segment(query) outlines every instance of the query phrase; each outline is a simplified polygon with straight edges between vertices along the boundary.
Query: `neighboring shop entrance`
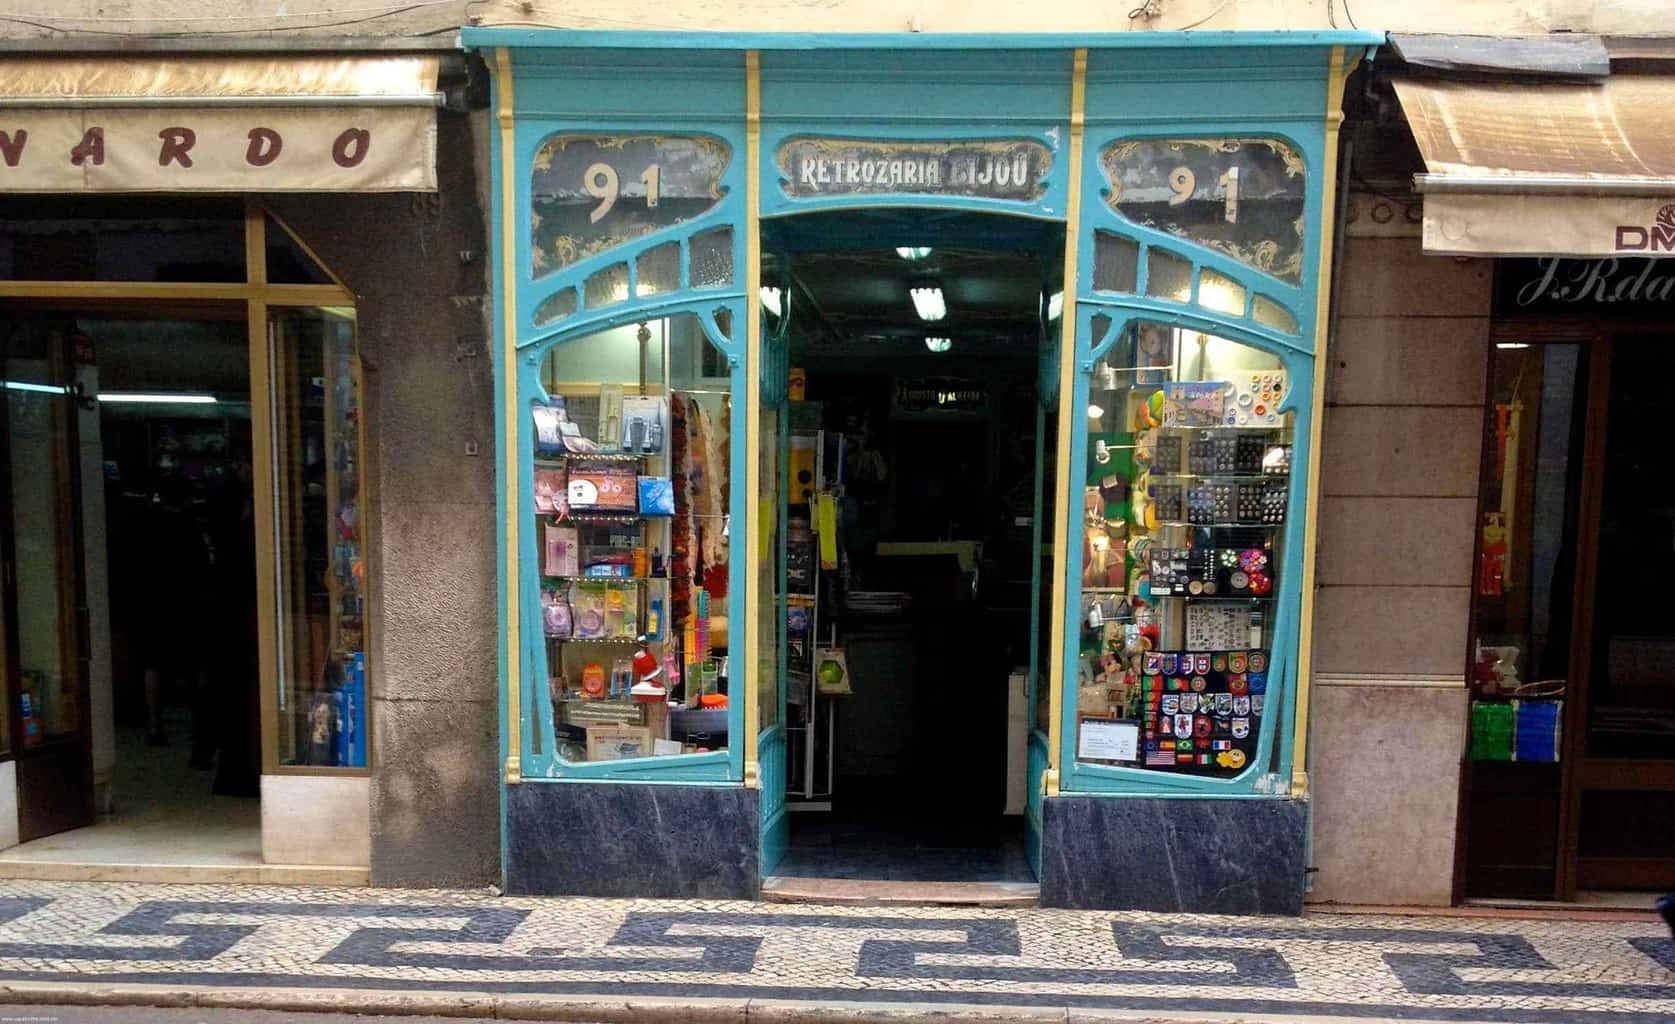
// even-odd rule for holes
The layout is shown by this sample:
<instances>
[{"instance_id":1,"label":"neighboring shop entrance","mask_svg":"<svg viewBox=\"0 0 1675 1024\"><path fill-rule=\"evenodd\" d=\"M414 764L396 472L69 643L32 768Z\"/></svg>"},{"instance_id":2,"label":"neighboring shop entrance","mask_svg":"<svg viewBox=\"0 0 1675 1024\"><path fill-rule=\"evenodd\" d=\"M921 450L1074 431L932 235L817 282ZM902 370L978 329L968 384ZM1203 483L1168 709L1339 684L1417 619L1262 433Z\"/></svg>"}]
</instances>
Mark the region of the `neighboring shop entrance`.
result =
<instances>
[{"instance_id":1,"label":"neighboring shop entrance","mask_svg":"<svg viewBox=\"0 0 1675 1024\"><path fill-rule=\"evenodd\" d=\"M0 778L0 872L64 878L112 864L258 871L265 859L259 798L263 775L366 766L364 688L352 713L332 714L363 672L359 515L359 383L352 298L277 221L242 201L153 199L131 200L32 200L7 211L0 279L0 354L4 361L1 489L8 500L0 540L4 564L4 766Z\"/></svg>"},{"instance_id":2,"label":"neighboring shop entrance","mask_svg":"<svg viewBox=\"0 0 1675 1024\"><path fill-rule=\"evenodd\" d=\"M1468 761L1464 885L1465 896L1576 899L1579 891L1666 890L1675 885L1675 625L1669 617L1668 581L1675 576L1675 457L1666 441L1675 408L1666 383L1675 372L1675 336L1622 308L1593 309L1552 291L1602 273L1609 295L1612 278L1665 280L1659 262L1542 259L1501 262L1501 314L1491 351L1474 594L1471 747ZM1640 287L1634 291L1635 314L1654 315L1664 287Z\"/></svg>"}]
</instances>

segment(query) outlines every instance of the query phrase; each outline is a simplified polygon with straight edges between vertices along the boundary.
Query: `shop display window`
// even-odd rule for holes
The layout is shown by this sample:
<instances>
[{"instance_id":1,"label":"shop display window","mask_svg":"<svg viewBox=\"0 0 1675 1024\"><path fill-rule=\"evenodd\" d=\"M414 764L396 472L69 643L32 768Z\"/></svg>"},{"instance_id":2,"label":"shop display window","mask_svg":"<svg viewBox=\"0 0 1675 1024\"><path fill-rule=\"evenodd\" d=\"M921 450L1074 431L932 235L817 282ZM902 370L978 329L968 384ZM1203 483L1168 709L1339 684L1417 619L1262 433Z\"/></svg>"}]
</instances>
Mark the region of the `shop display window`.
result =
<instances>
[{"instance_id":1,"label":"shop display window","mask_svg":"<svg viewBox=\"0 0 1675 1024\"><path fill-rule=\"evenodd\" d=\"M533 705L532 753L547 752L570 764L725 750L729 742L728 615L730 432L734 427L726 364L696 314L679 314L610 328L559 342L544 352L540 367L542 397L533 403L533 520L542 631L539 659L548 685ZM639 258L642 288L660 257L654 248Z\"/></svg>"},{"instance_id":2,"label":"shop display window","mask_svg":"<svg viewBox=\"0 0 1675 1024\"><path fill-rule=\"evenodd\" d=\"M279 539L280 609L277 709L279 764L289 766L364 768L368 765L369 728L365 622L367 603L363 508L360 489L361 431L360 380L353 309L296 307L271 310L269 331L273 344L276 531Z\"/></svg>"},{"instance_id":3,"label":"shop display window","mask_svg":"<svg viewBox=\"0 0 1675 1024\"><path fill-rule=\"evenodd\" d=\"M1293 450L1292 413L1280 411L1290 385L1278 357L1226 338L1158 323L1131 323L1092 370L1086 419L1087 458L1079 492L1082 505L1071 548L1079 551L1080 603L1076 611L1077 669L1074 690L1077 758L1082 762L1214 777L1236 776L1255 760L1266 699ZM1111 332L1108 318L1095 316L1092 335L1097 340Z\"/></svg>"},{"instance_id":4,"label":"shop display window","mask_svg":"<svg viewBox=\"0 0 1675 1024\"><path fill-rule=\"evenodd\" d=\"M1478 559L1474 584L1470 757L1475 761L1553 763L1559 760L1564 701L1570 669L1576 516L1574 486L1580 467L1578 437L1586 397L1584 348L1579 344L1508 345L1495 349L1491 373L1491 415L1487 418L1479 499Z\"/></svg>"}]
</instances>

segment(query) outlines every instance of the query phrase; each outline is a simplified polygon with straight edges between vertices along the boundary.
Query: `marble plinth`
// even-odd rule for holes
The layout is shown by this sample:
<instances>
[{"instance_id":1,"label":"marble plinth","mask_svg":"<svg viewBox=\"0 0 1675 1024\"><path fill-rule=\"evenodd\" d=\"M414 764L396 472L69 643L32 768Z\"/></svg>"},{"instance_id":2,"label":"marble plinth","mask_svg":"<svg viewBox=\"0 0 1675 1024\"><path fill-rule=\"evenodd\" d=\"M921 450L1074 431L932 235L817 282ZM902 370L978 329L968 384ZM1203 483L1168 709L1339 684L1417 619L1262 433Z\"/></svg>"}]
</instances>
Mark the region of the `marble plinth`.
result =
<instances>
[{"instance_id":1,"label":"marble plinth","mask_svg":"<svg viewBox=\"0 0 1675 1024\"><path fill-rule=\"evenodd\" d=\"M1041 883L1041 905L1089 909L1125 909L1189 913L1298 915L1302 912L1306 862L1307 803L1288 799L1171 799L1120 797L1057 796L1044 800Z\"/></svg>"},{"instance_id":2,"label":"marble plinth","mask_svg":"<svg viewBox=\"0 0 1675 1024\"><path fill-rule=\"evenodd\" d=\"M510 894L688 898L756 898L760 885L759 846L759 792L742 787L619 783L526 782L506 787L506 888Z\"/></svg>"}]
</instances>

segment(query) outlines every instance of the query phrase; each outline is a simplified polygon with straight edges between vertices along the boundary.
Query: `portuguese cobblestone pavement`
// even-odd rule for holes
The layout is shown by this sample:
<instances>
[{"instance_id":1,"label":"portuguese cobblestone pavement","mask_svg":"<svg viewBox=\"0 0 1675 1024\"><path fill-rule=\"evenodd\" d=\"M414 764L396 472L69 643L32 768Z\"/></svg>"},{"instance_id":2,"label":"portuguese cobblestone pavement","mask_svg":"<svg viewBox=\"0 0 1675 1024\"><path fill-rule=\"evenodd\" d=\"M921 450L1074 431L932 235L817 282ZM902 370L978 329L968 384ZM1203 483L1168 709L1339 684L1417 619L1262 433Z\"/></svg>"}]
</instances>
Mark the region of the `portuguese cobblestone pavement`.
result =
<instances>
[{"instance_id":1,"label":"portuguese cobblestone pavement","mask_svg":"<svg viewBox=\"0 0 1675 1024\"><path fill-rule=\"evenodd\" d=\"M1675 1021L1675 941L1655 922L1323 915L1294 919L1159 915L1033 909L828 907L709 901L542 899L435 891L0 881L0 1001L179 1002L183 1005L294 1005L302 992L326 1007L410 1006L409 1012L434 1012L449 999L481 1016L554 1015L562 1005L618 1006L602 1018L636 1019L632 1004L694 1007L687 1020L771 1006L860 1018L905 1014L1064 1019L1104 1015L1203 1020L1320 1017L1372 1020L1645 1024Z\"/></svg>"}]
</instances>

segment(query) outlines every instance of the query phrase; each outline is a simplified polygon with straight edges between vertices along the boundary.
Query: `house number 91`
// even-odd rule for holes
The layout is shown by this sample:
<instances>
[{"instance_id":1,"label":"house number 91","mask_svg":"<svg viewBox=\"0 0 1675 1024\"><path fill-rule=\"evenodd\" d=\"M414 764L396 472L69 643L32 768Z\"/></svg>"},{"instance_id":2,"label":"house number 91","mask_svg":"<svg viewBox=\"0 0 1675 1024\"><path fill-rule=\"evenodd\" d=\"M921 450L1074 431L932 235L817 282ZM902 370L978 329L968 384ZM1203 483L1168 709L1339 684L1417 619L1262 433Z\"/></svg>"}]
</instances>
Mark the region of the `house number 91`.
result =
<instances>
[{"instance_id":1,"label":"house number 91","mask_svg":"<svg viewBox=\"0 0 1675 1024\"><path fill-rule=\"evenodd\" d=\"M1168 182L1173 194L1169 200L1169 205L1174 206L1182 205L1191 199L1196 186L1196 178L1194 172L1186 166L1178 166L1170 172ZM1239 167L1231 167L1218 179L1217 184L1224 200L1224 220L1229 223L1236 223L1238 214L1238 199Z\"/></svg>"},{"instance_id":2,"label":"house number 91","mask_svg":"<svg viewBox=\"0 0 1675 1024\"><path fill-rule=\"evenodd\" d=\"M606 216L614 206L620 194L620 182L617 170L606 162L596 162L587 168L584 174L583 186L587 194L599 200L599 204L590 212L590 223L596 223ZM646 204L648 208L658 207L660 170L658 164L650 164L638 178L646 187Z\"/></svg>"}]
</instances>

